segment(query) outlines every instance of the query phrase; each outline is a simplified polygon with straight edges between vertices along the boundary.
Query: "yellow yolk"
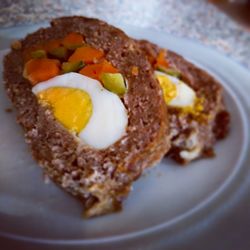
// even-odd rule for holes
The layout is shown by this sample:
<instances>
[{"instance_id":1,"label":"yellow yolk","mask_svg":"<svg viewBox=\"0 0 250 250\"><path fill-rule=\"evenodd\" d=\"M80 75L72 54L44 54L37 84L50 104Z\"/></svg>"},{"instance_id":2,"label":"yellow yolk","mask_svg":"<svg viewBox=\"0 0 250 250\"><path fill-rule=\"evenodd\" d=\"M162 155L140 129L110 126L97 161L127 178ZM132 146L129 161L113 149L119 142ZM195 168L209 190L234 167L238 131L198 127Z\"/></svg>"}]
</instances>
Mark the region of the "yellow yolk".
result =
<instances>
[{"instance_id":1,"label":"yellow yolk","mask_svg":"<svg viewBox=\"0 0 250 250\"><path fill-rule=\"evenodd\" d=\"M55 117L67 128L73 132L80 133L87 124L92 114L92 102L90 97L87 92L80 89L77 89L65 87L52 87L38 93L38 98L43 102L51 106Z\"/></svg>"},{"instance_id":2,"label":"yellow yolk","mask_svg":"<svg viewBox=\"0 0 250 250\"><path fill-rule=\"evenodd\" d=\"M182 100L182 104L183 104L184 99L190 97L190 90L188 93L187 90L183 93L183 85L184 85L188 86L184 83L179 81L179 80L169 76L168 77L166 76L162 73L156 73L156 77L160 84L161 88L162 88L165 102L168 106L172 106L179 109L183 115L187 114L191 114L196 117L203 121L204 119L204 121L208 120L208 117L204 114L202 113L204 109L203 105L204 101L204 99L203 98L199 98L196 96L194 96L193 101L186 104L186 105L180 105L180 104ZM182 91L180 94L180 88L177 87L181 85L179 84L182 84ZM176 101L179 94L179 98L178 103ZM179 103L178 107L175 105ZM171 82L175 80L177 82Z\"/></svg>"},{"instance_id":3,"label":"yellow yolk","mask_svg":"<svg viewBox=\"0 0 250 250\"><path fill-rule=\"evenodd\" d=\"M203 105L204 100L201 98L197 98L196 97L195 102L193 106L190 106L184 107L182 111L184 112L182 113L190 113L194 115L195 116L201 115L199 114L204 110Z\"/></svg>"},{"instance_id":4,"label":"yellow yolk","mask_svg":"<svg viewBox=\"0 0 250 250\"><path fill-rule=\"evenodd\" d=\"M211 118L211 116L209 114L203 113L204 109L204 99L202 98L196 98L195 101L194 105L190 107L191 106L186 107L182 109L182 115L189 114L193 115L196 119L197 120L201 123L207 123Z\"/></svg>"},{"instance_id":5,"label":"yellow yolk","mask_svg":"<svg viewBox=\"0 0 250 250\"><path fill-rule=\"evenodd\" d=\"M177 90L176 85L173 84L170 79L166 77L163 75L157 75L157 80L158 80L163 91L164 101L165 99L166 104L169 104L177 95Z\"/></svg>"}]
</instances>

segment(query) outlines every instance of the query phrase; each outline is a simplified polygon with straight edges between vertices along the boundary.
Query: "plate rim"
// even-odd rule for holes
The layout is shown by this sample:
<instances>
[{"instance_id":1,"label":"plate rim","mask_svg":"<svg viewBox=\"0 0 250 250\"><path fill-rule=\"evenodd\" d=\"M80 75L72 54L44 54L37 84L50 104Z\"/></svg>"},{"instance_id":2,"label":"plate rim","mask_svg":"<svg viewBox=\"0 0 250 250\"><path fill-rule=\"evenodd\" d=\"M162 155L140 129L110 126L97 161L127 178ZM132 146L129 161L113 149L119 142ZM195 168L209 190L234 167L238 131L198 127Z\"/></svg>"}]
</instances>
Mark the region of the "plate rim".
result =
<instances>
[{"instance_id":1,"label":"plate rim","mask_svg":"<svg viewBox=\"0 0 250 250\"><path fill-rule=\"evenodd\" d=\"M115 241L120 241L147 235L156 231L162 230L172 225L171 221L177 221L173 223L178 223L188 217L192 214L202 209L207 203L211 203L215 199L219 197L222 192L225 192L227 188L233 180L235 176L239 169L244 167L243 163L246 157L245 154L249 146L249 140L245 139L242 147L243 149L240 154L236 163L237 167L234 167L232 171L228 177L213 194L210 195L185 213L178 216L170 220L165 223L160 224L141 230L136 231L131 233L123 234L115 236L102 237L93 239L79 239L69 240L37 238L33 238L22 236L5 234L0 232L0 236L4 236L9 238L31 242L51 244L77 245L94 244L109 243ZM249 133L247 129L247 118L244 114L244 110L246 109L245 105L242 100L238 99L235 93L240 94L237 89L233 91L234 86L228 86L223 84L223 86L235 102L236 106L239 111L243 126L243 134L248 136L249 139ZM171 36L175 39L187 40L197 46L201 46L205 49L213 50L212 49L192 40L172 35ZM228 60L245 70L244 66L234 61L229 57L225 55L220 54L218 51L214 51L221 57L225 60ZM136 28L142 30L147 30L147 32L155 32L159 33L159 31L146 29L142 28ZM159 35L165 38L163 39L167 39L168 34L167 36L164 32ZM216 71L216 78L221 78ZM194 62L200 66L199 62ZM213 73L208 70L209 73L213 75ZM126 27L129 29L130 25ZM1 50L2 52L7 50ZM124 28L125 32L127 30Z\"/></svg>"}]
</instances>

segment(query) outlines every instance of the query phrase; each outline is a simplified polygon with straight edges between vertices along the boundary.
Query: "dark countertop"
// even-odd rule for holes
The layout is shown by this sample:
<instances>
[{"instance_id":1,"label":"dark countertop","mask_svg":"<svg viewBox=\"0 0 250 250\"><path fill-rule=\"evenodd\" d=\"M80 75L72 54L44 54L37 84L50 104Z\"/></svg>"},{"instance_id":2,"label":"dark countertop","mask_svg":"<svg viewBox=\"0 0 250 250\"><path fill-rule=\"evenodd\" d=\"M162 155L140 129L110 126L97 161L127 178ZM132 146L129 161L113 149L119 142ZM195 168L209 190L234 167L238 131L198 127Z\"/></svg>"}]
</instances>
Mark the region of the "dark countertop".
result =
<instances>
[{"instance_id":1,"label":"dark countertop","mask_svg":"<svg viewBox=\"0 0 250 250\"><path fill-rule=\"evenodd\" d=\"M82 15L100 18L112 23L113 22L132 25L134 26L151 28L198 41L217 50L250 68L250 32L248 32L241 26L224 14L215 7L204 0L147 0L146 2L142 0L135 1L125 0L106 0L102 1L88 0L84 1L80 0L69 1L65 0L48 0L40 1L24 0L20 1L16 0L2 0L0 3L0 28L38 23L47 21L56 16L71 15Z\"/></svg>"}]
</instances>

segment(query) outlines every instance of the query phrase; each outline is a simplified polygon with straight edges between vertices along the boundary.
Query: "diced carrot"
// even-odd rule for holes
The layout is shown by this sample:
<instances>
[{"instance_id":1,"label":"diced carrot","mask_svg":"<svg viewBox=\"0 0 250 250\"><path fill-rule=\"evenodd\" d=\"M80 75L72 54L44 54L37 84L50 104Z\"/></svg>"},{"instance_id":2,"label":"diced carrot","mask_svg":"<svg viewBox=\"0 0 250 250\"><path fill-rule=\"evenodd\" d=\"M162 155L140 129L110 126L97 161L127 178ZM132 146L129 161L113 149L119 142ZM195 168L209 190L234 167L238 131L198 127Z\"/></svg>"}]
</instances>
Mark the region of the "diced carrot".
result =
<instances>
[{"instance_id":1,"label":"diced carrot","mask_svg":"<svg viewBox=\"0 0 250 250\"><path fill-rule=\"evenodd\" d=\"M49 79L60 74L60 62L57 60L45 58L40 58L42 59L32 59L28 61L25 65L23 73L23 76L30 81L32 85L34 85L38 83Z\"/></svg>"},{"instance_id":2,"label":"diced carrot","mask_svg":"<svg viewBox=\"0 0 250 250\"><path fill-rule=\"evenodd\" d=\"M80 46L84 43L84 39L82 35L72 32L73 33L70 33L65 37L64 38L62 41L62 43L66 48L70 49L74 49Z\"/></svg>"},{"instance_id":3,"label":"diced carrot","mask_svg":"<svg viewBox=\"0 0 250 250\"><path fill-rule=\"evenodd\" d=\"M100 62L103 66L101 74L102 73L118 73L118 69L116 68L110 63L106 60L102 60L104 61Z\"/></svg>"},{"instance_id":4,"label":"diced carrot","mask_svg":"<svg viewBox=\"0 0 250 250\"><path fill-rule=\"evenodd\" d=\"M91 47L85 46L83 47L77 48L73 54L70 57L68 61L72 62L73 61L82 61L86 63L91 63L103 57L104 55L103 51Z\"/></svg>"},{"instance_id":5,"label":"diced carrot","mask_svg":"<svg viewBox=\"0 0 250 250\"><path fill-rule=\"evenodd\" d=\"M79 72L79 73L94 79L99 80L100 80L101 74L104 73L117 73L118 71L117 69L110 64L107 60L103 60L102 62L94 64L88 65L87 65L82 69Z\"/></svg>"},{"instance_id":6,"label":"diced carrot","mask_svg":"<svg viewBox=\"0 0 250 250\"><path fill-rule=\"evenodd\" d=\"M156 59L156 63L155 66L158 67L168 68L169 66L168 61L167 63L166 57L167 51L162 49L162 51L161 49Z\"/></svg>"},{"instance_id":7,"label":"diced carrot","mask_svg":"<svg viewBox=\"0 0 250 250\"><path fill-rule=\"evenodd\" d=\"M94 79L99 80L100 74L100 73L102 70L102 66L99 62L98 64L93 64L87 65L82 69L79 71L79 73Z\"/></svg>"}]
</instances>

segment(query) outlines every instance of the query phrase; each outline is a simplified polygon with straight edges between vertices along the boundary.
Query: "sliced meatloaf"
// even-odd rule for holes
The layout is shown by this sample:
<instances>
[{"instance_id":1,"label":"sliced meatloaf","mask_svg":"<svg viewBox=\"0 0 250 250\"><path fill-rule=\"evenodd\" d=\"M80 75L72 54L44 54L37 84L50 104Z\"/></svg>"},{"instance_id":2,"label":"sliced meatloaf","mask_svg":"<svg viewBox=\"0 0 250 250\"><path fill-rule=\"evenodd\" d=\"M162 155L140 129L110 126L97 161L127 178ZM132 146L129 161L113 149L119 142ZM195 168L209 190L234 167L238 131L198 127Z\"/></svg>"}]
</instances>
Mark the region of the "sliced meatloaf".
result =
<instances>
[{"instance_id":1,"label":"sliced meatloaf","mask_svg":"<svg viewBox=\"0 0 250 250\"><path fill-rule=\"evenodd\" d=\"M170 148L167 110L162 96L162 92L155 78L150 64L136 42L129 38L120 30L100 20L75 16L73 17L64 17L52 20L50 27L40 29L14 44L12 49L4 60L4 77L6 90L8 95L17 111L17 121L24 128L25 138L31 149L34 158L52 180L65 190L81 200L86 217L90 217L113 212L121 209L121 202L128 195L133 181L139 177L144 169L159 162ZM105 149L96 149L79 142L79 138L70 132L56 120L50 108L39 103L36 97L32 92L30 82L22 76L25 63L26 50L53 39L60 39L73 31L83 36L87 45L102 50L107 60L122 73L126 80L128 90L121 99L127 109L128 121L126 132L117 142Z\"/></svg>"},{"instance_id":2,"label":"sliced meatloaf","mask_svg":"<svg viewBox=\"0 0 250 250\"><path fill-rule=\"evenodd\" d=\"M224 93L221 85L216 79L206 72L188 61L181 56L169 50L165 50L150 42L145 40L138 41L141 48L147 56L153 68L157 69L157 60L162 60L161 55L165 54L165 63L166 71L170 74L177 73L179 79L185 83L194 90L197 96L202 102L202 110L198 115L194 115L187 112L183 113L181 109L168 106L170 129L170 133L167 134L167 138L170 134L171 142L171 148L168 155L180 163L187 163L198 158L214 156L214 152L213 147L216 141L222 139L227 136L229 130L230 120L230 116L225 107L222 94Z\"/></svg>"}]
</instances>

